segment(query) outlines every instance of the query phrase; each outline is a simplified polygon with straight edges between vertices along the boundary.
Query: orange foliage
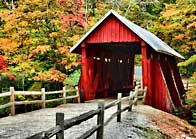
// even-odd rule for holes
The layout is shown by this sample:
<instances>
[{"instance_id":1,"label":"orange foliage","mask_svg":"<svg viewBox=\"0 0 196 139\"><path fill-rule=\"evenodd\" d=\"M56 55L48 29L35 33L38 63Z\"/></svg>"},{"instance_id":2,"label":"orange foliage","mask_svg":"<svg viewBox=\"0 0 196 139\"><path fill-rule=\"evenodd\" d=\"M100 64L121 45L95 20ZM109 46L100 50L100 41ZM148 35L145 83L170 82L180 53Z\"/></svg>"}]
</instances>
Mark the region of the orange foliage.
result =
<instances>
[{"instance_id":1,"label":"orange foliage","mask_svg":"<svg viewBox=\"0 0 196 139\"><path fill-rule=\"evenodd\" d=\"M44 54L45 53L51 48L50 45L42 45L40 46L39 46L35 49L32 51L31 52L28 57L31 58L32 58L37 54Z\"/></svg>"},{"instance_id":2,"label":"orange foliage","mask_svg":"<svg viewBox=\"0 0 196 139\"><path fill-rule=\"evenodd\" d=\"M196 46L196 41L193 41L189 43L193 46Z\"/></svg>"},{"instance_id":3,"label":"orange foliage","mask_svg":"<svg viewBox=\"0 0 196 139\"><path fill-rule=\"evenodd\" d=\"M17 43L10 40L6 38L0 38L0 49L4 50L2 51L10 52L19 45Z\"/></svg>"},{"instance_id":4,"label":"orange foliage","mask_svg":"<svg viewBox=\"0 0 196 139\"><path fill-rule=\"evenodd\" d=\"M49 69L48 71L40 72L37 74L38 75L34 77L34 80L41 81L49 81L58 82L62 82L66 79L66 75L62 73L54 68Z\"/></svg>"},{"instance_id":5,"label":"orange foliage","mask_svg":"<svg viewBox=\"0 0 196 139\"><path fill-rule=\"evenodd\" d=\"M61 54L65 54L69 53L69 47L65 47L63 46L58 48L58 52Z\"/></svg>"},{"instance_id":6,"label":"orange foliage","mask_svg":"<svg viewBox=\"0 0 196 139\"><path fill-rule=\"evenodd\" d=\"M186 45L182 45L181 48L183 51L183 52L188 53L190 50L191 49L190 46Z\"/></svg>"},{"instance_id":7,"label":"orange foliage","mask_svg":"<svg viewBox=\"0 0 196 139\"><path fill-rule=\"evenodd\" d=\"M163 17L167 17L166 18L173 16L176 12L176 9L174 8L170 8L172 9L169 9L163 13L162 12Z\"/></svg>"},{"instance_id":8,"label":"orange foliage","mask_svg":"<svg viewBox=\"0 0 196 139\"><path fill-rule=\"evenodd\" d=\"M193 76L196 81L196 72L194 72Z\"/></svg>"},{"instance_id":9,"label":"orange foliage","mask_svg":"<svg viewBox=\"0 0 196 139\"><path fill-rule=\"evenodd\" d=\"M184 34L179 34L179 35L175 37L175 39L180 40L184 38L185 37Z\"/></svg>"}]
</instances>

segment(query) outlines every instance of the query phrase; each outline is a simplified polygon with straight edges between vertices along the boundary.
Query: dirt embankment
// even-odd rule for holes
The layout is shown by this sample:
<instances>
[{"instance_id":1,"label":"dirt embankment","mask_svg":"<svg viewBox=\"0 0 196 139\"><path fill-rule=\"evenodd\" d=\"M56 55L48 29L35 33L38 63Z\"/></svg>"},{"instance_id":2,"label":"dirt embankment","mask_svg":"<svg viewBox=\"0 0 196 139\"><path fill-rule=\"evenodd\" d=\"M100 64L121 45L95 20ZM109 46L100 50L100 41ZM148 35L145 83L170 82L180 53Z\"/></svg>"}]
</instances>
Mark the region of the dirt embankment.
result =
<instances>
[{"instance_id":1,"label":"dirt embankment","mask_svg":"<svg viewBox=\"0 0 196 139\"><path fill-rule=\"evenodd\" d=\"M196 128L195 126L191 126L188 122L177 117L168 113L152 108L148 106L147 106L139 105L141 106L137 106L136 112L137 111L142 114L146 116L159 131L160 132L165 135L169 138L180 139L196 139Z\"/></svg>"}]
</instances>

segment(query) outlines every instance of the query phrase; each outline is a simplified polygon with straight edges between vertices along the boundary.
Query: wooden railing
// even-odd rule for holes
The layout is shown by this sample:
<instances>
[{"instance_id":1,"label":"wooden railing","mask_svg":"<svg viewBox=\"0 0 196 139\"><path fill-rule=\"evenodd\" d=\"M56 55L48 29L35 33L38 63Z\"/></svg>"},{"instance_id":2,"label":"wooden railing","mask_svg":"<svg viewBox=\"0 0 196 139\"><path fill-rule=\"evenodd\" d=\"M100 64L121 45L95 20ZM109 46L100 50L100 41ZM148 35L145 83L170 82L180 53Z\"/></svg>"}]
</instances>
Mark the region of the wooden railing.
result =
<instances>
[{"instance_id":1,"label":"wooden railing","mask_svg":"<svg viewBox=\"0 0 196 139\"><path fill-rule=\"evenodd\" d=\"M184 80L183 83L185 90L190 90L188 89L194 88L194 82L192 82L188 80Z\"/></svg>"},{"instance_id":2,"label":"wooden railing","mask_svg":"<svg viewBox=\"0 0 196 139\"><path fill-rule=\"evenodd\" d=\"M63 100L65 104L66 102L66 100L69 99L77 98L79 104L80 102L80 98L79 94L78 89L68 90L67 91L65 87L63 87L63 90L55 91L45 92L45 88L42 88L41 91L16 91L15 92L14 87L10 87L10 92L2 93L0 93L0 98L3 97L10 97L10 102L6 104L0 105L0 109L4 109L5 108L10 107L12 117L14 114L15 116L15 105L29 104L33 104L38 103L42 104L42 108L44 108L46 107L46 103L57 101ZM15 95L23 95L27 96L32 95L37 95L41 96L41 100L34 100L28 101L30 100L20 101L15 101ZM46 95L50 95L51 94L62 94L62 96L63 97L54 99L46 100ZM67 96L68 91L69 92L76 92L76 94L72 96Z\"/></svg>"},{"instance_id":3,"label":"wooden railing","mask_svg":"<svg viewBox=\"0 0 196 139\"><path fill-rule=\"evenodd\" d=\"M127 110L130 111L132 110L132 106L137 104L138 99L142 99L144 102L145 98L147 89L145 86L145 89L140 89L137 87L136 87L134 92L130 92L130 95L122 98L122 94L120 93L118 93L118 99L110 103L105 106L104 101L99 101L98 106L99 107L95 110L92 110L81 115L67 120L64 120L64 113L56 113L56 126L53 128L49 129L49 130L38 133L30 137L26 138L27 139L48 139L56 135L56 139L64 139L64 130L65 130L72 127L73 126L78 125L83 122L92 118L96 115L97 115L97 124L95 125L89 130L77 138L79 139L85 139L89 137L94 133L97 131L96 138L97 139L103 139L104 126L106 126L113 118L117 117L117 122L121 122L121 113ZM104 122L104 116L105 110L106 110L117 105L117 111L114 113ZM127 100L129 101L129 105L123 108L122 107L122 102L124 101Z\"/></svg>"}]
</instances>

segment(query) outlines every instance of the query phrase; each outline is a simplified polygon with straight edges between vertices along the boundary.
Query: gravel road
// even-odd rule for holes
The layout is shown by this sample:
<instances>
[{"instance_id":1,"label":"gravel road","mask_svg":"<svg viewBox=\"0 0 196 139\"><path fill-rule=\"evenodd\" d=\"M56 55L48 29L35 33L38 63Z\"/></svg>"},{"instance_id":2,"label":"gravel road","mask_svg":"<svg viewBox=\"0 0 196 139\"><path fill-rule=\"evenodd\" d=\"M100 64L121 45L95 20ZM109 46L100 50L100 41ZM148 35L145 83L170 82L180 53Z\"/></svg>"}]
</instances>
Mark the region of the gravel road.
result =
<instances>
[{"instance_id":1,"label":"gravel road","mask_svg":"<svg viewBox=\"0 0 196 139\"><path fill-rule=\"evenodd\" d=\"M0 119L0 139L22 139L41 131L43 131L55 126L55 114L58 112L63 112L65 115L65 119L68 119L79 115L90 110L98 108L97 107L97 101L92 101L88 103L74 104L70 104L62 105L56 108L48 108L27 113L23 114L19 114L15 116L11 116L3 118ZM137 139L141 138L141 135L137 135L135 131L139 132L139 129L135 128L132 123L139 123L139 124L144 126L149 125L147 126L152 126L147 119L143 116L135 116L138 114L134 112L130 113L131 112L124 112L122 115L122 122L117 124L116 119L114 119L105 127L104 132L104 138L107 139L123 139L132 138ZM65 131L65 139L72 139L76 138L96 124L96 115L95 117L85 122L84 122L77 126L75 126ZM107 119L113 113L116 111L116 107L115 107L108 109L105 114L105 119ZM106 100L106 103L111 102L111 100ZM95 138L95 135L89 138Z\"/></svg>"},{"instance_id":2,"label":"gravel road","mask_svg":"<svg viewBox=\"0 0 196 139\"><path fill-rule=\"evenodd\" d=\"M92 102L77 104L70 104L62 105L56 108L48 108L35 111L23 114L19 114L15 116L11 116L0 119L0 139L23 139L34 134L51 128L55 126L55 116L57 112L63 112L65 115L65 120L79 115L90 110L97 108L97 101L90 101ZM133 108L133 112L127 112L127 111L122 114L122 122L117 123L115 118L104 128L104 139L132 139L130 138L137 139L154 139L169 138L168 136L161 134L158 129L144 112L145 111L149 111L154 109L149 106L141 105ZM96 124L96 116L89 120L71 128L65 131L65 139L74 139L76 138ZM110 117L112 113L116 112L116 107L112 107L105 112L105 120ZM95 134L89 138L91 139L95 139ZM106 103L113 101L111 100L107 100ZM127 104L123 104L124 107ZM55 139L55 137L52 138Z\"/></svg>"}]
</instances>

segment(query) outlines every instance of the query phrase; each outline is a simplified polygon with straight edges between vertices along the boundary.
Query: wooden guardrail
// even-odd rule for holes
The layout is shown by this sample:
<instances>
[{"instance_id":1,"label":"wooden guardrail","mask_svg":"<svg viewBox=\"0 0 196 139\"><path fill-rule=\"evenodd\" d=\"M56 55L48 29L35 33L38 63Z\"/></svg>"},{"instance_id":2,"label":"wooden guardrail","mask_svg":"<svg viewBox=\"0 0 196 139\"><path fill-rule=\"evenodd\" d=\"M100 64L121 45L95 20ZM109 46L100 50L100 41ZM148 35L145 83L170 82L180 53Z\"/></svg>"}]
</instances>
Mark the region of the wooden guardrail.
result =
<instances>
[{"instance_id":1,"label":"wooden guardrail","mask_svg":"<svg viewBox=\"0 0 196 139\"><path fill-rule=\"evenodd\" d=\"M0 109L4 109L5 108L10 107L12 117L14 114L15 116L15 105L30 104L40 103L42 104L42 108L45 108L46 104L47 103L57 101L63 100L65 104L67 99L77 98L79 104L80 102L80 98L79 94L78 89L66 90L65 86L64 88L63 86L63 90L55 91L45 92L45 88L42 88L41 91L16 91L15 92L14 87L10 87L10 92L2 93L0 93L0 98L3 97L10 97L10 102L6 104L0 105ZM24 96L33 95L39 95L41 96L41 100L34 100L28 101L30 100L22 101L15 101L15 95L26 95ZM46 95L50 95L48 94L62 94L62 96L63 97L54 99L46 100ZM67 96L68 91L69 92L75 92L77 93L73 96Z\"/></svg>"},{"instance_id":2,"label":"wooden guardrail","mask_svg":"<svg viewBox=\"0 0 196 139\"><path fill-rule=\"evenodd\" d=\"M120 93L118 93L118 99L110 103L105 106L104 101L99 101L98 106L99 107L95 110L92 110L88 112L81 114L81 115L70 119L64 120L64 113L56 113L56 126L46 131L41 132L27 138L25 139L48 139L56 135L56 139L64 139L64 130L65 130L72 127L73 126L78 125L83 122L92 118L96 115L97 115L97 124L95 125L89 130L83 134L79 137L76 139L85 139L89 137L94 133L97 131L96 138L97 139L103 139L104 126L106 126L113 118L117 117L117 122L121 122L121 113L127 110L130 111L132 110L132 106L137 104L138 99L142 99L144 101L145 99L147 88L146 86L145 89L140 89L137 87L136 87L134 92L131 91L129 96L125 97L122 98L122 94ZM114 113L104 122L104 116L105 110L106 110L117 105L117 111ZM122 102L124 101L127 100L129 101L129 105L126 107L122 108Z\"/></svg>"},{"instance_id":3,"label":"wooden guardrail","mask_svg":"<svg viewBox=\"0 0 196 139\"><path fill-rule=\"evenodd\" d=\"M194 88L194 82L192 82L188 80L184 80L183 83L185 90L190 90L188 89Z\"/></svg>"}]
</instances>

